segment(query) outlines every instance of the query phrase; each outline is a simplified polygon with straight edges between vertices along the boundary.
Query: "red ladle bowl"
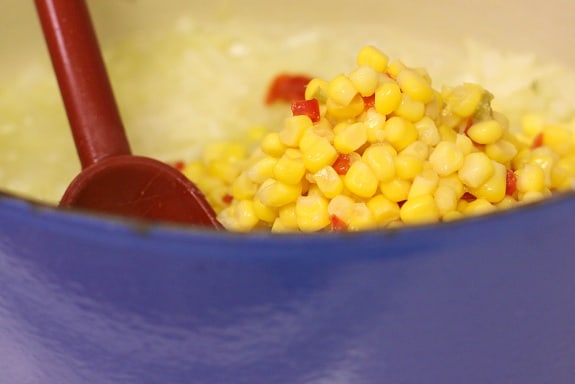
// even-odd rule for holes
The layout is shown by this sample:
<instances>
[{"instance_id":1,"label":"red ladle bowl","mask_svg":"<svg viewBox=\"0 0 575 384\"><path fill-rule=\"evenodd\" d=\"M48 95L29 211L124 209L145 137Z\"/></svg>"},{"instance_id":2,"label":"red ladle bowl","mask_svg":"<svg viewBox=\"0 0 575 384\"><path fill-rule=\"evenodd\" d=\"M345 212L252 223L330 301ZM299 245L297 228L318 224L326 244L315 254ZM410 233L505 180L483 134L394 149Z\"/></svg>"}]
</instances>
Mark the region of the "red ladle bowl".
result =
<instances>
[{"instance_id":1,"label":"red ladle bowl","mask_svg":"<svg viewBox=\"0 0 575 384\"><path fill-rule=\"evenodd\" d=\"M216 214L199 189L180 172L167 164L150 158L132 155L124 128L107 73L95 32L85 0L34 0L60 89L82 167L80 174L71 182L60 202L60 206L140 218L202 226L218 229L223 228L216 218Z\"/></svg>"}]
</instances>

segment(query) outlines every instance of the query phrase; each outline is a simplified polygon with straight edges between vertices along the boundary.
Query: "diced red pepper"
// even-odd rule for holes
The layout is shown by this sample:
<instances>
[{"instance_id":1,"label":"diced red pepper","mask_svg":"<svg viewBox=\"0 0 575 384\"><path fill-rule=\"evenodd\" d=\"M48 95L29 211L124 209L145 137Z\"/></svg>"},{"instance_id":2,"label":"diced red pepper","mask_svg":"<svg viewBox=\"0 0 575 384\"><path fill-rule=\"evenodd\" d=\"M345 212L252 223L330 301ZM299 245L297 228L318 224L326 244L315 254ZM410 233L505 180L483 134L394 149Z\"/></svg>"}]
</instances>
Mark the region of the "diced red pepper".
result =
<instances>
[{"instance_id":1,"label":"diced red pepper","mask_svg":"<svg viewBox=\"0 0 575 384\"><path fill-rule=\"evenodd\" d=\"M347 231L348 227L348 225L341 219L336 215L331 215L330 218L331 226L331 230L334 231Z\"/></svg>"},{"instance_id":2,"label":"diced red pepper","mask_svg":"<svg viewBox=\"0 0 575 384\"><path fill-rule=\"evenodd\" d=\"M332 165L333 169L340 175L345 175L348 171L351 165L351 157L347 154L339 154L339 155L335 161Z\"/></svg>"},{"instance_id":3,"label":"diced red pepper","mask_svg":"<svg viewBox=\"0 0 575 384\"><path fill-rule=\"evenodd\" d=\"M464 132L467 136L469 130L474 124L473 118L472 120L471 118L467 120L466 125L464 129Z\"/></svg>"},{"instance_id":4,"label":"diced red pepper","mask_svg":"<svg viewBox=\"0 0 575 384\"><path fill-rule=\"evenodd\" d=\"M268 89L265 101L268 105L278 101L291 102L305 99L305 91L308 84L312 79L310 76L302 75L280 74L273 80Z\"/></svg>"},{"instance_id":5,"label":"diced red pepper","mask_svg":"<svg viewBox=\"0 0 575 384\"><path fill-rule=\"evenodd\" d=\"M233 196L229 194L225 194L222 198L222 202L227 205L231 204L233 200Z\"/></svg>"},{"instance_id":6,"label":"diced red pepper","mask_svg":"<svg viewBox=\"0 0 575 384\"><path fill-rule=\"evenodd\" d=\"M475 196L469 192L465 192L462 196L461 199L465 201L470 202L475 201L477 199L476 196Z\"/></svg>"},{"instance_id":7,"label":"diced red pepper","mask_svg":"<svg viewBox=\"0 0 575 384\"><path fill-rule=\"evenodd\" d=\"M172 166L173 167L178 170L181 171L184 169L185 165L186 164L182 161L177 161L171 164Z\"/></svg>"},{"instance_id":8,"label":"diced red pepper","mask_svg":"<svg viewBox=\"0 0 575 384\"><path fill-rule=\"evenodd\" d=\"M375 106L375 94L374 94L370 96L363 97L365 108L366 111Z\"/></svg>"},{"instance_id":9,"label":"diced red pepper","mask_svg":"<svg viewBox=\"0 0 575 384\"><path fill-rule=\"evenodd\" d=\"M293 116L302 115L307 115L313 121L311 122L316 122L320 120L320 113L319 102L315 98L310 100L297 100L292 102L291 108Z\"/></svg>"},{"instance_id":10,"label":"diced red pepper","mask_svg":"<svg viewBox=\"0 0 575 384\"><path fill-rule=\"evenodd\" d=\"M516 191L517 189L517 176L513 170L509 169L507 169L506 176L506 195L512 196Z\"/></svg>"},{"instance_id":11,"label":"diced red pepper","mask_svg":"<svg viewBox=\"0 0 575 384\"><path fill-rule=\"evenodd\" d=\"M539 147L543 145L543 133L539 133L539 134L535 136L531 145L531 149L534 149Z\"/></svg>"}]
</instances>

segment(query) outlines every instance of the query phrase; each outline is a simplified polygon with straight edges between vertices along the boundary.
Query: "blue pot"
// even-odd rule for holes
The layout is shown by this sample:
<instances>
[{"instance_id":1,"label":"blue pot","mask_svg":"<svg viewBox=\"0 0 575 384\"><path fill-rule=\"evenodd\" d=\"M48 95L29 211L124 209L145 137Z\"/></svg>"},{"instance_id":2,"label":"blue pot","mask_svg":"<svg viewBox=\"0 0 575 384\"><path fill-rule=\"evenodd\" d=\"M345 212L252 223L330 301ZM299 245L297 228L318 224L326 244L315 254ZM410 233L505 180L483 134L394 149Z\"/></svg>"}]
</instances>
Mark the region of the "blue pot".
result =
<instances>
[{"instance_id":1,"label":"blue pot","mask_svg":"<svg viewBox=\"0 0 575 384\"><path fill-rule=\"evenodd\" d=\"M431 383L575 383L575 236L575 196L569 194L527 207L449 224L389 231L301 236L288 235L213 233L199 230L151 225L64 212L6 196L0 202L0 382L8 384L89 384L206 383L212 384L395 383L412 384Z\"/></svg>"},{"instance_id":2,"label":"blue pot","mask_svg":"<svg viewBox=\"0 0 575 384\"><path fill-rule=\"evenodd\" d=\"M575 192L521 208L447 224L358 233L287 235L218 233L67 212L9 196L0 196L0 384L510 384L575 384ZM417 36L433 35L440 42L454 41L468 33L501 46L547 54L575 64L575 50L565 49L567 38L573 34L575 2L558 1L517 3L488 0L463 2L454 0L384 2L376 0L362 2L293 0L289 2L257 1L92 1L91 5L104 38L108 39L174 20L174 15L191 14L206 18L227 14L244 20L305 23L353 21L363 29L391 22ZM2 67L0 75L7 77L44 47L30 1L4 0L5 12L0 12Z\"/></svg>"}]
</instances>

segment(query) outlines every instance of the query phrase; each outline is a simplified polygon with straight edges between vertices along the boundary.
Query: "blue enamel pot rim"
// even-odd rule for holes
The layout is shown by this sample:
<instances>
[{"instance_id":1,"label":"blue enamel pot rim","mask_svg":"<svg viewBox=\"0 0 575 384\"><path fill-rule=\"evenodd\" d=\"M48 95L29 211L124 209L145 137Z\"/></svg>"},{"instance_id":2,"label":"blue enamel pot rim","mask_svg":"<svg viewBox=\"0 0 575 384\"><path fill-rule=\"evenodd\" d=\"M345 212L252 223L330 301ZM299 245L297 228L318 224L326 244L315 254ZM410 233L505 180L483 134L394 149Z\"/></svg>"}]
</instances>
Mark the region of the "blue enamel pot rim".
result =
<instances>
[{"instance_id":1,"label":"blue enamel pot rim","mask_svg":"<svg viewBox=\"0 0 575 384\"><path fill-rule=\"evenodd\" d=\"M329 245L332 250L341 245L346 252L326 255L330 257L357 257L348 251L357 247L393 251L397 254L405 254L422 249L437 247L445 248L454 243L466 242L511 228L515 231L551 222L557 216L562 216L564 221L570 222L570 216L575 222L575 190L554 195L541 201L510 209L447 223L411 226L401 228L339 233L326 232L309 234L274 234L262 231L255 231L247 234L224 231L217 232L200 228L136 220L71 210L64 210L54 206L7 194L0 194L0 218L19 221L45 232L47 236L54 231L71 237L85 240L87 244L96 242L105 243L109 247L120 245L143 250L150 247L160 247L165 254L182 254L195 247L210 249L223 249L213 257L225 257L233 253L236 260L238 252L243 256L245 252L250 251L248 259L263 257L269 260L274 258L274 249L295 246L303 257L309 257L312 249L317 251L323 245ZM232 248L235 252L225 252Z\"/></svg>"}]
</instances>

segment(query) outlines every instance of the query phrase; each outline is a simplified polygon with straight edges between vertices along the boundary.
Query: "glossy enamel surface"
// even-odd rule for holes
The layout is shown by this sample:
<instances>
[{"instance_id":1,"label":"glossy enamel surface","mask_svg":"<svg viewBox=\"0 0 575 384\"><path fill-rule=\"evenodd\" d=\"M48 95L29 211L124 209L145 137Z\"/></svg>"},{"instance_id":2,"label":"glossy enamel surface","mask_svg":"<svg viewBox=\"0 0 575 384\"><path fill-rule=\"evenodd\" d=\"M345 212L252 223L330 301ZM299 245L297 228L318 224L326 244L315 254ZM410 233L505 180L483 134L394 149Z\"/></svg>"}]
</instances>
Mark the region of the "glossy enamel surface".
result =
<instances>
[{"instance_id":1,"label":"glossy enamel surface","mask_svg":"<svg viewBox=\"0 0 575 384\"><path fill-rule=\"evenodd\" d=\"M574 200L567 197L533 209L436 228L420 228L393 233L368 233L336 237L284 237L219 235L162 228L143 228L32 208L18 201L6 200L0 203L1 236L0 241L0 353L3 376L13 383L259 383L337 383L426 382L463 383L508 382L539 383L544 379L563 384L573 379L575 348L575 309L572 298L575 289L573 248Z\"/></svg>"}]
</instances>

